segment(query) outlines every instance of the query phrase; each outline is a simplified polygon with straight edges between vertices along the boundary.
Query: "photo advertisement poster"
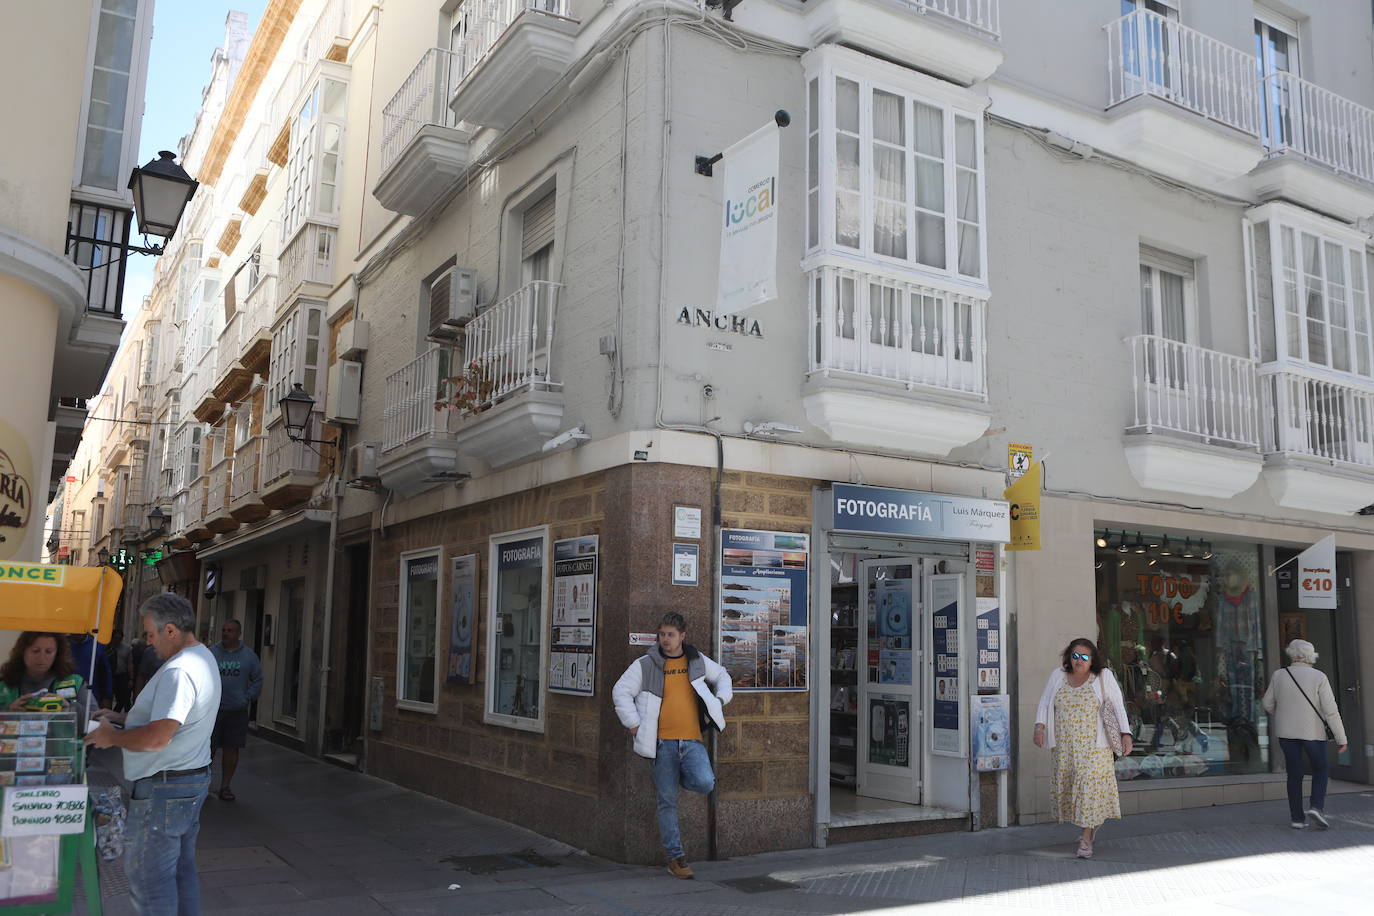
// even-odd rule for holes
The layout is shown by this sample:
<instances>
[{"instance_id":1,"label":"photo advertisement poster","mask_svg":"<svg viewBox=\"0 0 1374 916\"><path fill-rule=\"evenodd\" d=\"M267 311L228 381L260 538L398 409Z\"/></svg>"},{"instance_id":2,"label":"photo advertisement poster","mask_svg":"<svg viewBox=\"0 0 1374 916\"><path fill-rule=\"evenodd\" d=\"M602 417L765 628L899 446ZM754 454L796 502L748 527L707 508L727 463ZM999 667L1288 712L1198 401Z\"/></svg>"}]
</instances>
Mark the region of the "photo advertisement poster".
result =
<instances>
[{"instance_id":1,"label":"photo advertisement poster","mask_svg":"<svg viewBox=\"0 0 1374 916\"><path fill-rule=\"evenodd\" d=\"M971 697L973 722L973 753L976 772L986 772L1010 769L1010 696L1003 695L976 695Z\"/></svg>"},{"instance_id":2,"label":"photo advertisement poster","mask_svg":"<svg viewBox=\"0 0 1374 916\"><path fill-rule=\"evenodd\" d=\"M721 534L720 646L719 661L729 671L735 690L807 690L809 548L809 537L803 534L736 529L724 529Z\"/></svg>"},{"instance_id":3,"label":"photo advertisement poster","mask_svg":"<svg viewBox=\"0 0 1374 916\"><path fill-rule=\"evenodd\" d=\"M933 701L932 730L932 751L950 756L964 756L961 739L961 703L959 625L959 605L961 576L940 576L931 577L931 615L933 639L932 691Z\"/></svg>"},{"instance_id":4,"label":"photo advertisement poster","mask_svg":"<svg viewBox=\"0 0 1374 916\"><path fill-rule=\"evenodd\" d=\"M447 683L467 686L474 683L473 668L473 645L476 616L477 554L470 554L466 556L451 558L450 593L450 646L446 671Z\"/></svg>"},{"instance_id":5,"label":"photo advertisement poster","mask_svg":"<svg viewBox=\"0 0 1374 916\"><path fill-rule=\"evenodd\" d=\"M550 692L584 696L594 695L595 635L598 577L599 536L594 535L556 541L554 545L554 565L549 687Z\"/></svg>"}]
</instances>

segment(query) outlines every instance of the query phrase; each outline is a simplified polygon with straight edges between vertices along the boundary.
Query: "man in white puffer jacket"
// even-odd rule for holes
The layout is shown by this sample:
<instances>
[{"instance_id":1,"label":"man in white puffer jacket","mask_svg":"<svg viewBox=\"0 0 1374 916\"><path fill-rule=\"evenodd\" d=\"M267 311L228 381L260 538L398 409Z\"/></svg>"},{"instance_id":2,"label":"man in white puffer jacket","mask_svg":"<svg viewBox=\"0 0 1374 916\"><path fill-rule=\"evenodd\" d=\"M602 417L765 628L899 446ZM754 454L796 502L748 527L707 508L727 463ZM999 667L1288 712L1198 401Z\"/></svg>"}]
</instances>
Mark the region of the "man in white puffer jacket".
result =
<instances>
[{"instance_id":1,"label":"man in white puffer jacket","mask_svg":"<svg viewBox=\"0 0 1374 916\"><path fill-rule=\"evenodd\" d=\"M613 688L613 701L617 716L634 737L634 752L653 761L652 775L657 793L657 814L661 841L668 859L668 869L676 878L692 878L693 872L686 862L677 814L678 788L707 795L714 789L715 777L703 741L703 728L725 729L723 706L732 699L732 684L727 670L685 642L686 624L681 614L666 613L658 629L657 644L629 666Z\"/></svg>"}]
</instances>

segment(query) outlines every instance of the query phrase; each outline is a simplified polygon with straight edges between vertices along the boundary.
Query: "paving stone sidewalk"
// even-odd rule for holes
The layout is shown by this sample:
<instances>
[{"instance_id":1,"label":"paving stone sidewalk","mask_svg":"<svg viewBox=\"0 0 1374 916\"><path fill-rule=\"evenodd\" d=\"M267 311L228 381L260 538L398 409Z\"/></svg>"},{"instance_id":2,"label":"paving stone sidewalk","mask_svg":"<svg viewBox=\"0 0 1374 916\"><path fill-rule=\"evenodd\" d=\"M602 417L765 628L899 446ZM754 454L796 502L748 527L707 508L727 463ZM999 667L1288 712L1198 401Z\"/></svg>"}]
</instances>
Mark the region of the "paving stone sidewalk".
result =
<instances>
[{"instance_id":1,"label":"paving stone sidewalk","mask_svg":"<svg viewBox=\"0 0 1374 916\"><path fill-rule=\"evenodd\" d=\"M204 912L219 914L517 914L527 916L796 916L869 912L1062 914L1066 909L1238 914L1317 912L1325 914L1368 913L1374 893L1374 791L1332 796L1327 806L1334 825L1330 831L1290 830L1283 802L1271 802L1132 816L1104 827L1093 861L1074 859L1074 828L1042 825L772 853L719 862L694 862L698 879L679 882L661 869L614 864L506 823L253 739L235 780L238 802L206 801L199 851ZM132 914L121 869L106 867L101 875L106 914Z\"/></svg>"}]
</instances>

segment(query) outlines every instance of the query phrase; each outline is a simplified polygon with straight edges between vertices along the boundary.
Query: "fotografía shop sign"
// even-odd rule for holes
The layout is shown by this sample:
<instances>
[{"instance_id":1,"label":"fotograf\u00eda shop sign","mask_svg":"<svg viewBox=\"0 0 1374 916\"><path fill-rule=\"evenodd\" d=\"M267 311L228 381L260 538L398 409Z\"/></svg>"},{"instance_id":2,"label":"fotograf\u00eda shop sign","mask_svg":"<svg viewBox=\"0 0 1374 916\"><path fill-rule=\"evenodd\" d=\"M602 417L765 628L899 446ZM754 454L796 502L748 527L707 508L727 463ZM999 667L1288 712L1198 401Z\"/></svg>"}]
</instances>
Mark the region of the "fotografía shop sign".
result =
<instances>
[{"instance_id":1,"label":"fotograf\u00eda shop sign","mask_svg":"<svg viewBox=\"0 0 1374 916\"><path fill-rule=\"evenodd\" d=\"M837 483L832 488L834 530L886 534L938 539L1007 543L1010 539L1010 515L1008 502L951 495Z\"/></svg>"}]
</instances>

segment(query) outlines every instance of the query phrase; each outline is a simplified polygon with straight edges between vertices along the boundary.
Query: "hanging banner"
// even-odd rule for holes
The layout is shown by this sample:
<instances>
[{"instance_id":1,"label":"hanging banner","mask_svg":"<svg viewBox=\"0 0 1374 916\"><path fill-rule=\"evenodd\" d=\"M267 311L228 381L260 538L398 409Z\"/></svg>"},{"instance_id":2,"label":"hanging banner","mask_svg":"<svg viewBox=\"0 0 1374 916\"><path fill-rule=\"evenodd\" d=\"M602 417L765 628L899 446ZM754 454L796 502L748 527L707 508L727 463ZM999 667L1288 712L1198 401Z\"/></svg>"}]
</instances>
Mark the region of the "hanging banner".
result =
<instances>
[{"instance_id":1,"label":"hanging banner","mask_svg":"<svg viewBox=\"0 0 1374 916\"><path fill-rule=\"evenodd\" d=\"M729 671L735 689L806 690L807 683L809 537L805 534L729 529L722 531L719 662Z\"/></svg>"},{"instance_id":2,"label":"hanging banner","mask_svg":"<svg viewBox=\"0 0 1374 916\"><path fill-rule=\"evenodd\" d=\"M451 559L450 592L450 644L446 677L448 684L469 685L474 682L472 669L473 655L472 649L476 610L475 599L476 589L477 555L472 554Z\"/></svg>"},{"instance_id":3,"label":"hanging banner","mask_svg":"<svg viewBox=\"0 0 1374 916\"><path fill-rule=\"evenodd\" d=\"M1043 462L1036 462L1023 475L1004 491L1004 497L1010 505L1010 540L1006 550L1040 550L1040 514Z\"/></svg>"},{"instance_id":4,"label":"hanging banner","mask_svg":"<svg viewBox=\"0 0 1374 916\"><path fill-rule=\"evenodd\" d=\"M1298 557L1298 607L1309 609L1336 609L1337 596L1335 588L1336 550L1335 535L1331 534L1304 550Z\"/></svg>"},{"instance_id":5,"label":"hanging banner","mask_svg":"<svg viewBox=\"0 0 1374 916\"><path fill-rule=\"evenodd\" d=\"M719 266L718 297L715 311L719 315L729 315L777 297L777 189L780 158L779 128L772 121L723 152L723 215Z\"/></svg>"},{"instance_id":6,"label":"hanging banner","mask_svg":"<svg viewBox=\"0 0 1374 916\"><path fill-rule=\"evenodd\" d=\"M554 545L554 574L549 688L551 692L591 697L594 692L595 623L597 603L599 537L594 535L556 541Z\"/></svg>"}]
</instances>

